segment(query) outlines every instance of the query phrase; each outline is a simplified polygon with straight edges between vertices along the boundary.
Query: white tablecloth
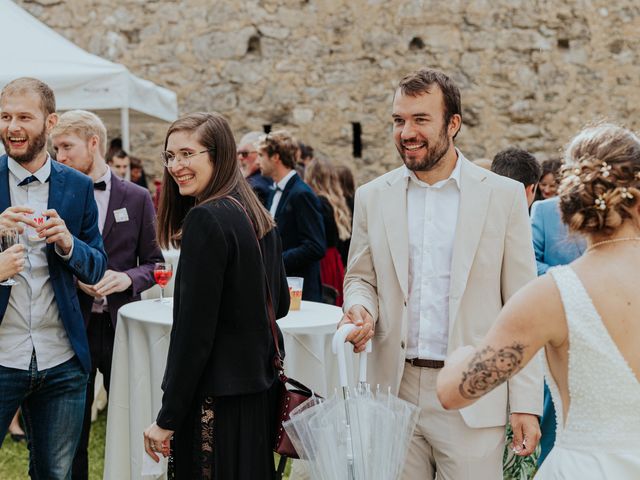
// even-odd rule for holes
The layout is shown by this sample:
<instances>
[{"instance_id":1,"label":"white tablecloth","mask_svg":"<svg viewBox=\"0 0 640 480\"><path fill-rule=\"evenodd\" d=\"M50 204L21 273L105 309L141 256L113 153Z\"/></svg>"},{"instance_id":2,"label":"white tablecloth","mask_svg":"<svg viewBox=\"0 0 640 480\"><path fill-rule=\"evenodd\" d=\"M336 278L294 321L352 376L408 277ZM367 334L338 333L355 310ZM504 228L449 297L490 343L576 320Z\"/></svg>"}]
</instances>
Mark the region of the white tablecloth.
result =
<instances>
[{"instance_id":1,"label":"white tablecloth","mask_svg":"<svg viewBox=\"0 0 640 480\"><path fill-rule=\"evenodd\" d=\"M172 319L172 306L152 300L143 300L126 305L120 309L115 337L107 426L104 480L142 479L143 430L154 421L161 405L161 384L166 362ZM324 396L332 393L338 385L337 363L331 351L331 339L342 314L338 307L303 301L300 311L290 313L278 323L284 335L286 356L285 363L287 375L300 381Z\"/></svg>"}]
</instances>

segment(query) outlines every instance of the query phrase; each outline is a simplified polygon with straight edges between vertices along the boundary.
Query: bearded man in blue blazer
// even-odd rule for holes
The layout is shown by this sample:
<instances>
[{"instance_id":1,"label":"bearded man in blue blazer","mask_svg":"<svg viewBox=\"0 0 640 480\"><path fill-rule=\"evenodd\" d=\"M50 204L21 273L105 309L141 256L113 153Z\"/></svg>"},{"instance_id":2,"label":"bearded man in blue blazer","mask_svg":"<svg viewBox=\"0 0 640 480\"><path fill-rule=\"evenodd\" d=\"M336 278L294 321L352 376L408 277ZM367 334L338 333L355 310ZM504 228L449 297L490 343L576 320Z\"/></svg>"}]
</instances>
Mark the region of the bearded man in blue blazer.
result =
<instances>
[{"instance_id":1,"label":"bearded man in blue blazer","mask_svg":"<svg viewBox=\"0 0 640 480\"><path fill-rule=\"evenodd\" d=\"M98 224L108 258L107 269L103 278L95 285L87 285L78 281L78 296L87 330L92 366L88 382L83 430L72 468L72 480L87 480L89 476L89 460L88 449L91 424L91 406L94 396L94 387L97 370L102 373L105 389L109 392L117 313L120 307L130 302L140 300L140 293L155 284L153 273L155 263L165 262L156 240L156 216L149 191L131 182L121 179L112 172L105 160L107 145L107 130L101 119L91 111L73 110L62 114L50 135L57 161L91 177L94 183L94 196L97 204L99 217Z\"/></svg>"},{"instance_id":2,"label":"bearded man in blue blazer","mask_svg":"<svg viewBox=\"0 0 640 480\"><path fill-rule=\"evenodd\" d=\"M84 323L76 291L76 280L93 285L103 277L106 267L106 256L98 227L98 212L93 193L93 183L90 178L51 159L46 150L47 137L57 121L54 92L44 83L34 78L21 78L8 83L0 94L0 135L7 153L0 160L0 227L18 227L21 241L26 247L25 269L16 275L17 285L0 287L0 435L2 439L17 408L21 405L27 429L30 454L29 474L32 478L69 479L73 458L81 432L88 375L91 363ZM41 210L42 223L37 223L30 215Z\"/></svg>"}]
</instances>

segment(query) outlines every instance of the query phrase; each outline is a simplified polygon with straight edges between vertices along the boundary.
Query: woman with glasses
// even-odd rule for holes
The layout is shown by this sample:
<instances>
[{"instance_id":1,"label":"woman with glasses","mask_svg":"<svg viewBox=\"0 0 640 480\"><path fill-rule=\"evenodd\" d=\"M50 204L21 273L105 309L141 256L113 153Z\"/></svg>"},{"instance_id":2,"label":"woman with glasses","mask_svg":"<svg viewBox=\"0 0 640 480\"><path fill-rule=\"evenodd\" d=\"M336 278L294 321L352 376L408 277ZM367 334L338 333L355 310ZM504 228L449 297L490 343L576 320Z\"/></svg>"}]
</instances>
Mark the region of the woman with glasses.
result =
<instances>
[{"instance_id":1,"label":"woman with glasses","mask_svg":"<svg viewBox=\"0 0 640 480\"><path fill-rule=\"evenodd\" d=\"M180 479L270 479L275 476L272 449L279 384L274 366L275 348L268 313L268 298L270 294L277 319L287 314L289 295L282 260L280 240L271 217L258 200L238 168L235 141L227 121L217 113L194 113L178 119L168 130L162 155L166 170L164 175L158 215L158 238L161 246L181 249L175 284L172 333L163 383L162 406L155 422L145 432L145 450L157 462L159 452L168 456L171 437L170 477ZM276 334L282 351L281 333Z\"/></svg>"}]
</instances>

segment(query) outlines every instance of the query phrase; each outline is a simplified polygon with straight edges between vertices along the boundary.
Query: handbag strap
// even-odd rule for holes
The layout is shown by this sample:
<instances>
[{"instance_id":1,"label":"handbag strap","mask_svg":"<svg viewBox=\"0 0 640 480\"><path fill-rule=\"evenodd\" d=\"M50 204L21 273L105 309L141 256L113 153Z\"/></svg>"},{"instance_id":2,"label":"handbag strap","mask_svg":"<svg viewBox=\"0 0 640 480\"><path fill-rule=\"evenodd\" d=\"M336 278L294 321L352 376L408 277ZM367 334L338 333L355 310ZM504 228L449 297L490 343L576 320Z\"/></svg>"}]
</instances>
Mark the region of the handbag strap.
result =
<instances>
[{"instance_id":1,"label":"handbag strap","mask_svg":"<svg viewBox=\"0 0 640 480\"><path fill-rule=\"evenodd\" d=\"M278 339L275 312L272 300L271 291L267 275L267 272L263 254L262 247L257 236L254 224L245 207L235 198L229 195L221 198L230 199L234 203L242 210L251 224L256 242L260 251L267 297L266 301L267 305L267 311L272 335L276 352L276 356L274 358L274 365L278 372L283 383L289 380L284 374L284 363L278 343Z\"/></svg>"}]
</instances>

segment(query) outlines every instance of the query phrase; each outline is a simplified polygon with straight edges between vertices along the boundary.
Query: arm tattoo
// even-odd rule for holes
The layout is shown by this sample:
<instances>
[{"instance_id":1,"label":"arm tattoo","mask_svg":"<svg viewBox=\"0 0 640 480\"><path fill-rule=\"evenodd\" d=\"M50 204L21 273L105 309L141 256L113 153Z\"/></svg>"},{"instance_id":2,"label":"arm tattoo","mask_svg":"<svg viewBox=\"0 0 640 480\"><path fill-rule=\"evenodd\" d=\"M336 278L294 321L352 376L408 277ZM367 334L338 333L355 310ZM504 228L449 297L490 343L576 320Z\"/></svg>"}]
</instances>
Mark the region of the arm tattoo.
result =
<instances>
[{"instance_id":1,"label":"arm tattoo","mask_svg":"<svg viewBox=\"0 0 640 480\"><path fill-rule=\"evenodd\" d=\"M462 397L469 399L474 399L479 398L504 382L512 375L519 371L522 363L524 350L527 346L521 343L515 342L511 345L502 348L497 351L489 346L475 354L468 366L467 370L463 372L462 381L459 386L459 391Z\"/></svg>"}]
</instances>

